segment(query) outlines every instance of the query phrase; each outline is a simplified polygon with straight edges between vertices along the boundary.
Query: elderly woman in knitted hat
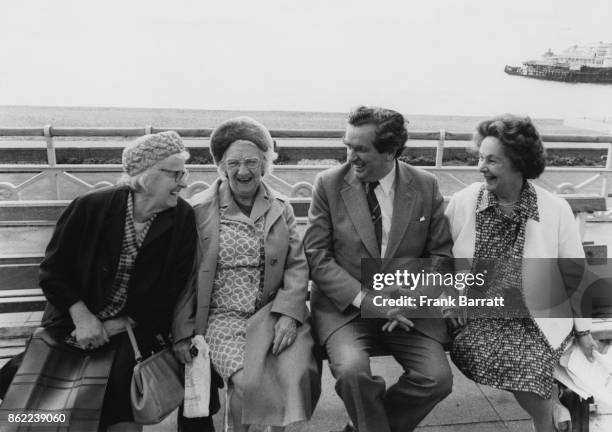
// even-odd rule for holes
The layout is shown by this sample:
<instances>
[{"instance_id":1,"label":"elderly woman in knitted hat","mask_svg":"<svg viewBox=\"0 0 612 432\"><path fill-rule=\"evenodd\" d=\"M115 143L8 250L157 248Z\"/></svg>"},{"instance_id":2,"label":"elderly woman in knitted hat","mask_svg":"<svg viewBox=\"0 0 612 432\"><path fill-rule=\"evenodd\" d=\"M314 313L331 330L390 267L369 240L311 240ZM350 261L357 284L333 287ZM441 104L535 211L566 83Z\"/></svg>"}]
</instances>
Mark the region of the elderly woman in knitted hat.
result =
<instances>
[{"instance_id":1,"label":"elderly woman in knitted hat","mask_svg":"<svg viewBox=\"0 0 612 432\"><path fill-rule=\"evenodd\" d=\"M123 150L123 177L119 185L88 193L75 199L60 217L40 267L40 284L48 301L43 318L43 326L62 330L67 342L93 353L112 348L115 352L102 407L101 429L128 431L141 429L133 421L130 399L130 382L135 361L132 347L124 330L127 321L133 322L138 345L144 354L156 349L158 334L166 337L169 333L176 301L185 286L194 263L197 237L193 209L178 195L185 185L187 173L184 165L189 156L177 132L170 131L140 137Z\"/></svg>"},{"instance_id":2,"label":"elderly woman in knitted hat","mask_svg":"<svg viewBox=\"0 0 612 432\"><path fill-rule=\"evenodd\" d=\"M270 170L275 156L272 137L263 125L247 117L240 117L225 122L215 129L211 137L210 146L220 177L210 188L192 198L200 237L202 259L191 296L192 304L184 309L183 330L203 334L210 348L212 366L229 383L231 415L235 432L246 431L250 424L274 426L275 431L290 423L308 419L314 409L320 390L319 368L312 354L313 345L306 306L309 271L291 205L267 186L263 178Z\"/></svg>"}]
</instances>

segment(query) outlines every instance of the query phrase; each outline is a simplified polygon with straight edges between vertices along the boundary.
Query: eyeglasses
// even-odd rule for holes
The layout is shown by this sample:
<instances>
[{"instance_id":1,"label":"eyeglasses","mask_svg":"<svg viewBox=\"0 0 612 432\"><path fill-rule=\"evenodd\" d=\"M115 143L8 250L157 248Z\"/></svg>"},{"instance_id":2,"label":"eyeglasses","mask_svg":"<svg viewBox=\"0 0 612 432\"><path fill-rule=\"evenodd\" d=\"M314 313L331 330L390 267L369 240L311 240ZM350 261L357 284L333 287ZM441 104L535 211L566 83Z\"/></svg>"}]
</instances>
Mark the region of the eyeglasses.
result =
<instances>
[{"instance_id":1,"label":"eyeglasses","mask_svg":"<svg viewBox=\"0 0 612 432\"><path fill-rule=\"evenodd\" d=\"M179 170L172 170L163 168L159 168L161 172L162 171L170 175L174 178L175 182L178 183L182 181L182 180L186 180L189 176L189 172L187 169Z\"/></svg>"},{"instance_id":2,"label":"eyeglasses","mask_svg":"<svg viewBox=\"0 0 612 432\"><path fill-rule=\"evenodd\" d=\"M252 170L257 168L260 166L261 160L258 158L249 158L245 159L227 159L225 162L227 169L238 169L243 162L248 169Z\"/></svg>"}]
</instances>

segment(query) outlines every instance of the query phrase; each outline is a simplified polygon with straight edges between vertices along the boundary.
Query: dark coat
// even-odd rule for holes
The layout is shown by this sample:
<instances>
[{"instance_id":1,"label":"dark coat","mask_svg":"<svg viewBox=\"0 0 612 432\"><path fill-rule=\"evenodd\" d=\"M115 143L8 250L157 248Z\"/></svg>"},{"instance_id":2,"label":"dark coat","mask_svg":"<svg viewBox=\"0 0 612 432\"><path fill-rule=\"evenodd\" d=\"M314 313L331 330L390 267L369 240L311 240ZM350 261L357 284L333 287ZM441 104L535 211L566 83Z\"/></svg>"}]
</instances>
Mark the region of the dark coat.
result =
<instances>
[{"instance_id":1,"label":"dark coat","mask_svg":"<svg viewBox=\"0 0 612 432\"><path fill-rule=\"evenodd\" d=\"M118 264L122 246L126 208L129 189L123 185L92 192L75 199L62 214L58 221L40 267L40 285L48 301L43 318L43 327L73 326L68 310L71 305L82 299L93 314L101 309L106 295L111 288ZM166 210L157 215L139 251L129 283L126 307L127 314L136 321L139 327L157 333L167 334L170 328L173 307L178 296L185 286L194 262L197 235L193 210L189 204L179 198L177 206Z\"/></svg>"}]
</instances>

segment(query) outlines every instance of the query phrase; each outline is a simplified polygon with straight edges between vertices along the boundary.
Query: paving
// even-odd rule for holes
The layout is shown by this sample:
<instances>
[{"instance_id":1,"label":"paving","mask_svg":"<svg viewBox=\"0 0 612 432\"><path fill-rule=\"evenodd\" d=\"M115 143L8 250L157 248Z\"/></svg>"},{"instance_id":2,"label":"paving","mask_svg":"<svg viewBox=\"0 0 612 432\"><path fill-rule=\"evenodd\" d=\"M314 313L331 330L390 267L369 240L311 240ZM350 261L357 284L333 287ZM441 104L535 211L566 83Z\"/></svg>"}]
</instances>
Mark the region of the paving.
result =
<instances>
[{"instance_id":1,"label":"paving","mask_svg":"<svg viewBox=\"0 0 612 432\"><path fill-rule=\"evenodd\" d=\"M473 431L478 432L492 431L531 432L531 423L526 413L518 407L509 393L500 391L475 384L467 379L453 366L454 383L451 395L441 402L418 427L416 431L429 432ZM287 428L287 432L321 432L342 430L348 419L342 403L334 390L334 381L325 362L322 384L322 395L312 418L309 422L292 425ZM371 360L373 373L383 376L388 385L393 384L402 371L391 357L378 357ZM145 432L163 432L176 430L175 415L172 415L159 425L145 427ZM215 418L216 429L222 432L222 410Z\"/></svg>"}]
</instances>

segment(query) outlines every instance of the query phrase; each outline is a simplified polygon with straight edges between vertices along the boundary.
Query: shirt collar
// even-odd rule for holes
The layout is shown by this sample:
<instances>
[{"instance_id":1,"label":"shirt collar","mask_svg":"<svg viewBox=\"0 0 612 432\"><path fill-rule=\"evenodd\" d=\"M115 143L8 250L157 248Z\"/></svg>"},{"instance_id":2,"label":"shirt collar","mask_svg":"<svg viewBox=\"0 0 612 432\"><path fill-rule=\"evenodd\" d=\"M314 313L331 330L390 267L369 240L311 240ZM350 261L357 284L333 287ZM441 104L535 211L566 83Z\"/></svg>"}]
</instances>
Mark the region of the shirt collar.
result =
<instances>
[{"instance_id":1,"label":"shirt collar","mask_svg":"<svg viewBox=\"0 0 612 432\"><path fill-rule=\"evenodd\" d=\"M530 182L526 181L518 201L514 209L519 216L524 219L532 219L539 222L539 213L537 205L537 197L535 189ZM480 198L477 203L476 210L477 213L487 210L489 208L498 206L499 202L497 196L493 193L489 192L483 183L481 190Z\"/></svg>"},{"instance_id":2,"label":"shirt collar","mask_svg":"<svg viewBox=\"0 0 612 432\"><path fill-rule=\"evenodd\" d=\"M396 167L397 162L395 162L390 172L382 178L379 181L381 187L385 195L389 195L395 183Z\"/></svg>"},{"instance_id":3,"label":"shirt collar","mask_svg":"<svg viewBox=\"0 0 612 432\"><path fill-rule=\"evenodd\" d=\"M227 181L223 180L219 186L219 208L227 208L226 214L242 214L238 206L233 199L229 185ZM262 180L260 184L253 202L253 209L258 211L252 211L252 214L259 214L269 207L269 193Z\"/></svg>"}]
</instances>

